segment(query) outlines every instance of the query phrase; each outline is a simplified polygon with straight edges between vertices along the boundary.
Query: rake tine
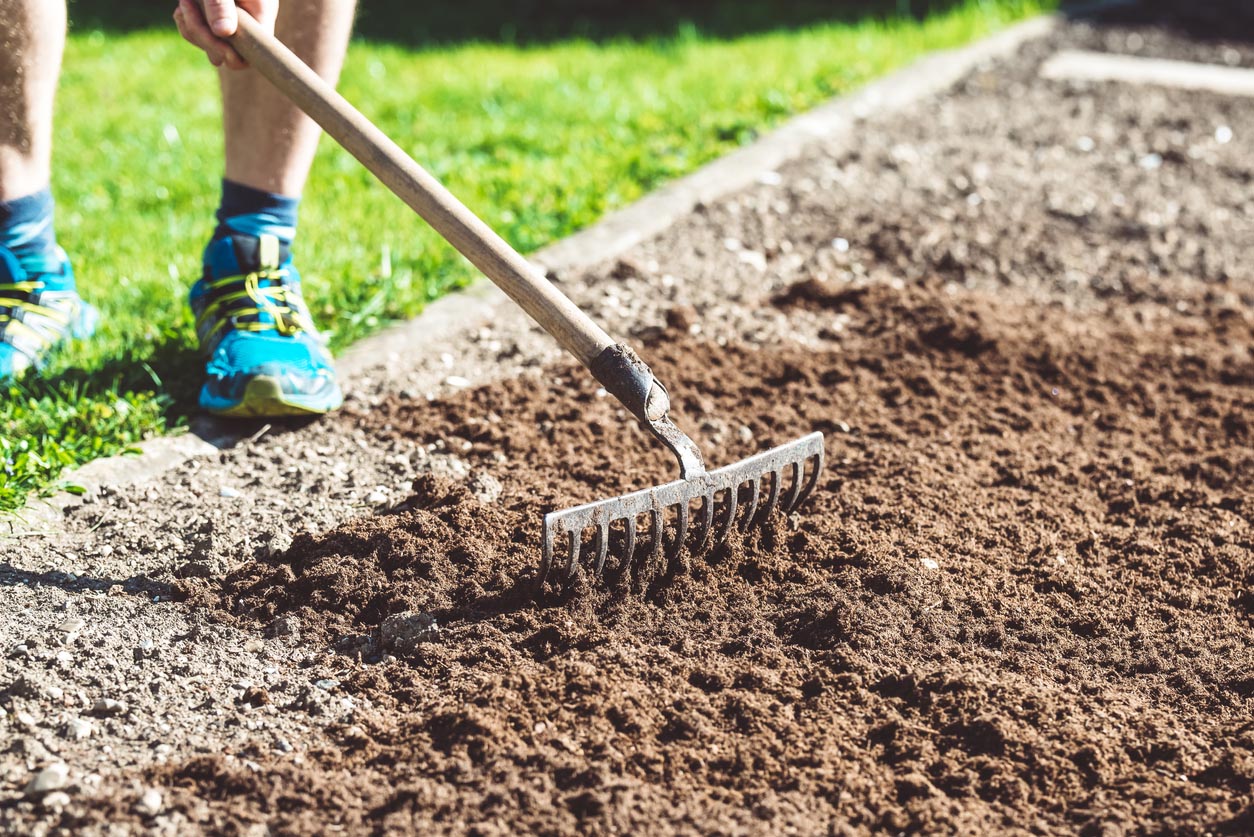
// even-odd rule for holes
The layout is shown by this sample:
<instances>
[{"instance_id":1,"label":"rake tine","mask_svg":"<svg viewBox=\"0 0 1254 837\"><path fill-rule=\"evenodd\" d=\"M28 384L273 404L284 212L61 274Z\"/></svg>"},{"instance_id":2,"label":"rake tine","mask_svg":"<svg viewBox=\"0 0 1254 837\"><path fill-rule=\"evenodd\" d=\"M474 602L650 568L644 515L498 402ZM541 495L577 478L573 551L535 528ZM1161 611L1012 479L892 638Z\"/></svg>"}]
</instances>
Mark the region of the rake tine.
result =
<instances>
[{"instance_id":1,"label":"rake tine","mask_svg":"<svg viewBox=\"0 0 1254 837\"><path fill-rule=\"evenodd\" d=\"M804 462L799 461L791 463L792 473L792 487L787 497L784 501L784 510L786 514L791 513L797 504L802 489L804 469L803 468Z\"/></svg>"},{"instance_id":2,"label":"rake tine","mask_svg":"<svg viewBox=\"0 0 1254 837\"><path fill-rule=\"evenodd\" d=\"M604 565L608 553L609 537L609 522L598 525L596 537L596 546L597 556L595 566L595 576L600 577L603 573Z\"/></svg>"},{"instance_id":3,"label":"rake tine","mask_svg":"<svg viewBox=\"0 0 1254 837\"><path fill-rule=\"evenodd\" d=\"M626 527L623 566L628 568L632 565L636 548L637 524L636 516L634 514L628 516L625 521Z\"/></svg>"},{"instance_id":4,"label":"rake tine","mask_svg":"<svg viewBox=\"0 0 1254 837\"><path fill-rule=\"evenodd\" d=\"M686 538L689 526L690 513L687 501L678 504L678 531L668 554L668 560L672 560L676 558L682 549Z\"/></svg>"},{"instance_id":5,"label":"rake tine","mask_svg":"<svg viewBox=\"0 0 1254 837\"><path fill-rule=\"evenodd\" d=\"M582 530L572 530L570 534L570 543L569 560L566 574L568 579L574 577L582 544Z\"/></svg>"},{"instance_id":6,"label":"rake tine","mask_svg":"<svg viewBox=\"0 0 1254 837\"><path fill-rule=\"evenodd\" d=\"M728 509L727 518L723 525L719 534L716 539L716 542L724 542L729 536L735 520L738 503L738 486L733 486L727 489L728 503Z\"/></svg>"},{"instance_id":7,"label":"rake tine","mask_svg":"<svg viewBox=\"0 0 1254 837\"><path fill-rule=\"evenodd\" d=\"M783 478L783 473L782 469L771 472L771 487L768 497L762 520L764 522L769 519L775 509L779 499Z\"/></svg>"},{"instance_id":8,"label":"rake tine","mask_svg":"<svg viewBox=\"0 0 1254 837\"><path fill-rule=\"evenodd\" d=\"M749 480L750 488L750 499L743 517L739 528L742 533L747 531L752 524L757 511L760 495L760 487L758 479L756 477ZM739 486L735 486L738 492Z\"/></svg>"},{"instance_id":9,"label":"rake tine","mask_svg":"<svg viewBox=\"0 0 1254 837\"><path fill-rule=\"evenodd\" d=\"M653 542L650 555L650 561L656 565L663 553L663 548L664 508L659 506L654 508L652 514L652 536Z\"/></svg>"},{"instance_id":10,"label":"rake tine","mask_svg":"<svg viewBox=\"0 0 1254 837\"><path fill-rule=\"evenodd\" d=\"M713 492L702 496L701 520L699 532L693 552L700 552L704 550L709 540L713 527L714 508L715 502Z\"/></svg>"},{"instance_id":11,"label":"rake tine","mask_svg":"<svg viewBox=\"0 0 1254 837\"><path fill-rule=\"evenodd\" d=\"M805 487L802 492L796 503L799 505L807 500L817 485L818 479L823 467L825 455L823 449L820 447L814 469L811 473Z\"/></svg>"}]
</instances>

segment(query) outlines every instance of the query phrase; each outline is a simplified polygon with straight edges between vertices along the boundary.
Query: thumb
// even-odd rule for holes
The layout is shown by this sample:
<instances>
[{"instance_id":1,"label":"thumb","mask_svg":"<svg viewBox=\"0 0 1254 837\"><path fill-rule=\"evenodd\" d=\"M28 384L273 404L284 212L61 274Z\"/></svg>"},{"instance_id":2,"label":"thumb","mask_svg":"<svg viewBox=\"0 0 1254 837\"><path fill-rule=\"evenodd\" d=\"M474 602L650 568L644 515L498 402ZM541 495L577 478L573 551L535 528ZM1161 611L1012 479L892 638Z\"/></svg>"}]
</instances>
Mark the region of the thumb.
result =
<instances>
[{"instance_id":1,"label":"thumb","mask_svg":"<svg viewBox=\"0 0 1254 837\"><path fill-rule=\"evenodd\" d=\"M214 36L224 38L233 36L237 29L237 12L234 0L204 0L205 18Z\"/></svg>"}]
</instances>

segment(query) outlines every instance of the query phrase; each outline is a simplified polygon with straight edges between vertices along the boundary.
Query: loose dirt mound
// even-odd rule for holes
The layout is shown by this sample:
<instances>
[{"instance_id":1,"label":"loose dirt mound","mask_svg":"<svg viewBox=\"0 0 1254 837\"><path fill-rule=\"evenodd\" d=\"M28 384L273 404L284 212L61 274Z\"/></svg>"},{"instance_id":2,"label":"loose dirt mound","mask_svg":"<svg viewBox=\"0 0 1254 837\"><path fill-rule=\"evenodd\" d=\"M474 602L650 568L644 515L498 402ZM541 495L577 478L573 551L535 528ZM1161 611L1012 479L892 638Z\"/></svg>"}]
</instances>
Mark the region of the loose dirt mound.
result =
<instances>
[{"instance_id":1,"label":"loose dirt mound","mask_svg":"<svg viewBox=\"0 0 1254 837\"><path fill-rule=\"evenodd\" d=\"M236 821L265 816L282 828L309 829L308 808L345 825L423 833L745 833L857 833L908 830L1120 833L1124 830L1244 833L1254 827L1254 666L1254 358L1254 321L1243 311L1127 324L1011 305L939 285L905 290L803 282L774 301L831 320L821 346L710 346L674 329L645 353L675 395L678 417L719 464L817 428L827 433L828 470L804 513L699 559L670 584L535 603L528 598L542 510L669 479L671 465L609 399L593 395L581 372L567 366L435 404L397 400L353 419L370 433L458 451L481 481L499 480L499 495L428 477L400 509L296 542L284 556L237 571L222 589L191 587L198 601L260 626L291 615L315 636L373 660L381 621L404 610L428 613L436 625L403 647L403 659L346 667L341 690L372 707L308 763L251 773L204 762L169 769L161 779L185 790L172 803Z\"/></svg>"}]
</instances>

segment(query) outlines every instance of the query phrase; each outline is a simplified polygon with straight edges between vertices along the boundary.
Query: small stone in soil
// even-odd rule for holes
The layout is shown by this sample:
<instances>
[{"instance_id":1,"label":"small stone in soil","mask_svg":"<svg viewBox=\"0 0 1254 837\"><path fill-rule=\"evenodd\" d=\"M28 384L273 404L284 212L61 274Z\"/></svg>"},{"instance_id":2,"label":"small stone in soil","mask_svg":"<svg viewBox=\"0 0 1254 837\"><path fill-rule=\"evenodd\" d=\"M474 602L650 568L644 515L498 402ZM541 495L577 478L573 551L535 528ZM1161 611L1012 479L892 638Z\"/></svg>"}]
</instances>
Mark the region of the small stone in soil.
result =
<instances>
[{"instance_id":1,"label":"small stone in soil","mask_svg":"<svg viewBox=\"0 0 1254 837\"><path fill-rule=\"evenodd\" d=\"M270 536L268 547L271 556L285 552L291 548L293 541L291 535L283 531L277 531Z\"/></svg>"},{"instance_id":2,"label":"small stone in soil","mask_svg":"<svg viewBox=\"0 0 1254 837\"><path fill-rule=\"evenodd\" d=\"M150 817L155 816L162 810L163 804L163 797L161 791L155 788L148 788L136 804L134 809L137 814Z\"/></svg>"},{"instance_id":3,"label":"small stone in soil","mask_svg":"<svg viewBox=\"0 0 1254 837\"><path fill-rule=\"evenodd\" d=\"M439 626L430 614L406 611L385 618L380 627L381 638L385 647L399 654L412 653L420 643L438 639Z\"/></svg>"},{"instance_id":4,"label":"small stone in soil","mask_svg":"<svg viewBox=\"0 0 1254 837\"><path fill-rule=\"evenodd\" d=\"M47 766L34 775L25 788L26 796L34 796L58 790L65 786L68 780L68 768L64 763L58 762Z\"/></svg>"},{"instance_id":5,"label":"small stone in soil","mask_svg":"<svg viewBox=\"0 0 1254 837\"><path fill-rule=\"evenodd\" d=\"M228 486L221 486L219 493L220 497L227 499L234 499L240 497L240 492L235 488Z\"/></svg>"},{"instance_id":6,"label":"small stone in soil","mask_svg":"<svg viewBox=\"0 0 1254 837\"><path fill-rule=\"evenodd\" d=\"M299 621L297 617L293 616L287 616L276 619L270 623L265 632L267 636L272 638L283 637L299 638Z\"/></svg>"},{"instance_id":7,"label":"small stone in soil","mask_svg":"<svg viewBox=\"0 0 1254 837\"><path fill-rule=\"evenodd\" d=\"M94 703L92 709L93 713L97 715L105 716L122 714L126 712L128 707L125 702L110 698L98 698Z\"/></svg>"},{"instance_id":8,"label":"small stone in soil","mask_svg":"<svg viewBox=\"0 0 1254 837\"><path fill-rule=\"evenodd\" d=\"M468 486L473 496L482 503L489 505L498 501L503 491L503 484L494 476L485 472L478 472L471 479Z\"/></svg>"},{"instance_id":9,"label":"small stone in soil","mask_svg":"<svg viewBox=\"0 0 1254 837\"><path fill-rule=\"evenodd\" d=\"M63 791L54 791L46 795L41 802L42 807L51 810L62 809L66 807L70 804L71 800L68 794Z\"/></svg>"},{"instance_id":10,"label":"small stone in soil","mask_svg":"<svg viewBox=\"0 0 1254 837\"><path fill-rule=\"evenodd\" d=\"M93 731L93 726L90 721L80 718L72 718L66 724L64 728L66 737L76 740L82 740L90 737Z\"/></svg>"}]
</instances>

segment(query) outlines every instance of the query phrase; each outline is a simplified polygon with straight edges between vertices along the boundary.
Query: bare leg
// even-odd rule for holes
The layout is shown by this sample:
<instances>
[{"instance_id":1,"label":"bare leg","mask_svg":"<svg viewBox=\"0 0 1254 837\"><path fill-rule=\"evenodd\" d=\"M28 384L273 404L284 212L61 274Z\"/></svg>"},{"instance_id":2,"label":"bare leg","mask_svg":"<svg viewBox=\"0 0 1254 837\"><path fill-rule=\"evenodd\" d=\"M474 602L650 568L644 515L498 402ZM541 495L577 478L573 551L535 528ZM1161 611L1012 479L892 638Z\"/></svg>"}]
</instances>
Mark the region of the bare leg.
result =
<instances>
[{"instance_id":1,"label":"bare leg","mask_svg":"<svg viewBox=\"0 0 1254 837\"><path fill-rule=\"evenodd\" d=\"M6 201L33 194L47 186L50 182L53 106L66 34L66 9L64 3L53 0L0 0L0 200Z\"/></svg>"},{"instance_id":2,"label":"bare leg","mask_svg":"<svg viewBox=\"0 0 1254 837\"><path fill-rule=\"evenodd\" d=\"M226 144L226 178L256 189L292 197L300 197L316 150L320 129L255 71L222 69L221 73ZM324 78L333 83L338 79L351 30L355 0L286 0L280 6L276 35L290 48ZM1 6L9 0L0 0Z\"/></svg>"}]
</instances>

